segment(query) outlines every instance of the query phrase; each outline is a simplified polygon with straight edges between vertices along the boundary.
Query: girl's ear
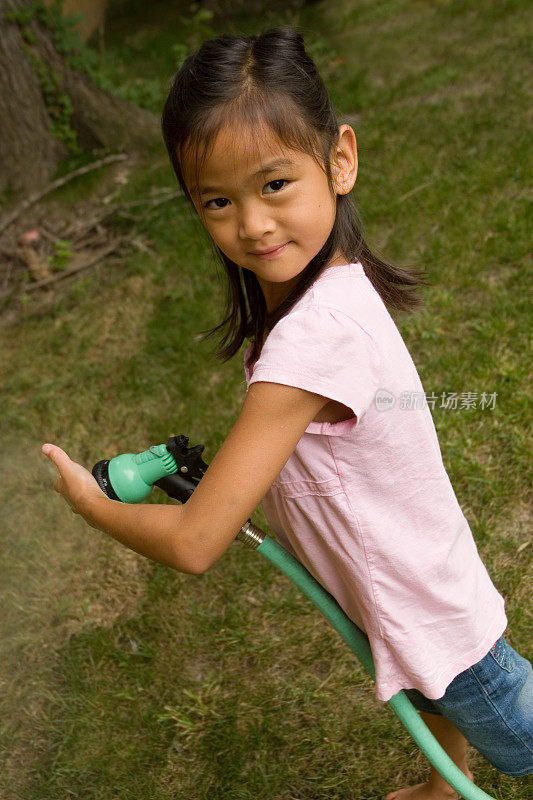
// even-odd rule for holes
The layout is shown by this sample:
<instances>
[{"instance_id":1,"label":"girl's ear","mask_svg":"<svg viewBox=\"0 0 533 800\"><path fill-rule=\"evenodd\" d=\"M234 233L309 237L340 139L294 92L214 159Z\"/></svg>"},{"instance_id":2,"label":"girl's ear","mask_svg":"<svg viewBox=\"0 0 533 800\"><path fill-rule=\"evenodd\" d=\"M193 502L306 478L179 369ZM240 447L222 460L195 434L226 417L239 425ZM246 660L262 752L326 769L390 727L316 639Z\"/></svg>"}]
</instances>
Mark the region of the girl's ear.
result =
<instances>
[{"instance_id":1,"label":"girl's ear","mask_svg":"<svg viewBox=\"0 0 533 800\"><path fill-rule=\"evenodd\" d=\"M341 195L348 194L353 187L356 180L358 168L358 162L356 136L351 126L344 124L339 127L339 136L332 161L332 168L335 181L336 193Z\"/></svg>"}]
</instances>

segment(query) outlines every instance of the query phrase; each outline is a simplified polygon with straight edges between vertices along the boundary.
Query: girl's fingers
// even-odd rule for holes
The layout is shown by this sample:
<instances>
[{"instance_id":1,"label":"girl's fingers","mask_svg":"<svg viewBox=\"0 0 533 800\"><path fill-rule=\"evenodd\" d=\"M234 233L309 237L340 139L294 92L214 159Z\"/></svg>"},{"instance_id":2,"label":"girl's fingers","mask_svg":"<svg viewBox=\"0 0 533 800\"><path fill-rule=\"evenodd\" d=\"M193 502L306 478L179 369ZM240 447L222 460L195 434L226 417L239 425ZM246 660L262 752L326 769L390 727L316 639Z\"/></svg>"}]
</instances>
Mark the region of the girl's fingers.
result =
<instances>
[{"instance_id":1,"label":"girl's fingers","mask_svg":"<svg viewBox=\"0 0 533 800\"><path fill-rule=\"evenodd\" d=\"M71 461L67 453L57 446L52 444L46 443L41 448L42 452L52 460L61 472L62 468L67 466Z\"/></svg>"},{"instance_id":2,"label":"girl's fingers","mask_svg":"<svg viewBox=\"0 0 533 800\"><path fill-rule=\"evenodd\" d=\"M41 449L44 454L49 456L52 460L56 460L57 458L66 457L68 460L68 457L64 450L62 450L59 446L49 443L43 444Z\"/></svg>"},{"instance_id":3,"label":"girl's fingers","mask_svg":"<svg viewBox=\"0 0 533 800\"><path fill-rule=\"evenodd\" d=\"M85 510L89 501L96 495L106 497L100 488L91 473L80 464L70 459L66 452L59 447L50 443L44 443L41 448L42 452L53 462L59 471L53 482L53 489L65 499L74 513L83 515L82 506Z\"/></svg>"},{"instance_id":4,"label":"girl's fingers","mask_svg":"<svg viewBox=\"0 0 533 800\"><path fill-rule=\"evenodd\" d=\"M69 463L72 463L68 455L60 447L47 443L42 446L41 450L55 465L61 474L54 480L53 486L54 490L61 495L65 495L65 486L62 475L65 468L67 468Z\"/></svg>"}]
</instances>

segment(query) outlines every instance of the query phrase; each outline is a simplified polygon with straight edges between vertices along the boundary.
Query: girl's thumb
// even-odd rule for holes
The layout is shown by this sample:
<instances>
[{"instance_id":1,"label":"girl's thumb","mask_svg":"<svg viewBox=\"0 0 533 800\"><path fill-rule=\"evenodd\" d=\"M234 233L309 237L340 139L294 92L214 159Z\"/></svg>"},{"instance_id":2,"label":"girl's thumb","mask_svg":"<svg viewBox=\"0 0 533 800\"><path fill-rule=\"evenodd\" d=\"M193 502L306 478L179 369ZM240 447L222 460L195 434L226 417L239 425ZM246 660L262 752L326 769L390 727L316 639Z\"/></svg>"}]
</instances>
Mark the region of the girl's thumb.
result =
<instances>
[{"instance_id":1,"label":"girl's thumb","mask_svg":"<svg viewBox=\"0 0 533 800\"><path fill-rule=\"evenodd\" d=\"M43 444L41 449L44 454L50 457L54 462L70 460L67 454L59 447L49 443Z\"/></svg>"}]
</instances>

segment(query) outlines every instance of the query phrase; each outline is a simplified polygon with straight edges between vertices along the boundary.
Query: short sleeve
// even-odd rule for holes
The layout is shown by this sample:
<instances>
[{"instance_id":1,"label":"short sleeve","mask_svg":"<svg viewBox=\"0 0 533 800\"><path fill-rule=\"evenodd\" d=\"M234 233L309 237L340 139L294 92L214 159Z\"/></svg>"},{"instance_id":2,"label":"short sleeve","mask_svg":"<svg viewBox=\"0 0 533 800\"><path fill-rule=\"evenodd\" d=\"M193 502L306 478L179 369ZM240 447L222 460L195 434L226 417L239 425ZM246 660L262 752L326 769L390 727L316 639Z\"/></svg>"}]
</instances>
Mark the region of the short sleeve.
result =
<instances>
[{"instance_id":1,"label":"short sleeve","mask_svg":"<svg viewBox=\"0 0 533 800\"><path fill-rule=\"evenodd\" d=\"M251 374L247 372L248 384L259 381L268 381L289 385L328 397L352 409L359 422L374 399L378 384L380 366L377 348L370 334L348 315L341 310L319 306L311 306L294 310L279 321L269 334Z\"/></svg>"}]
</instances>

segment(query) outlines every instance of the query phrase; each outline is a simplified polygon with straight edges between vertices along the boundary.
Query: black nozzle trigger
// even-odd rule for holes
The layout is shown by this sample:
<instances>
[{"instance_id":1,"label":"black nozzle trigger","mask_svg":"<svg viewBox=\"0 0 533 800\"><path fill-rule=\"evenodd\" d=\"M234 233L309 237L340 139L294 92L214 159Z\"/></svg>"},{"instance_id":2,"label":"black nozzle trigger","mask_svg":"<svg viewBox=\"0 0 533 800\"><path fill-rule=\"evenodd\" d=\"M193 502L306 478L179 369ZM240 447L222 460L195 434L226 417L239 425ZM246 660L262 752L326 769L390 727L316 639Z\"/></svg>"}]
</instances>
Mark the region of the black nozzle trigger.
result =
<instances>
[{"instance_id":1,"label":"black nozzle trigger","mask_svg":"<svg viewBox=\"0 0 533 800\"><path fill-rule=\"evenodd\" d=\"M188 449L189 438L183 435L169 437L166 447L169 452L173 456L177 466L177 471L173 474L162 478L154 483L167 494L183 503L188 499L209 467L200 457L204 449L204 445L197 445Z\"/></svg>"}]
</instances>

